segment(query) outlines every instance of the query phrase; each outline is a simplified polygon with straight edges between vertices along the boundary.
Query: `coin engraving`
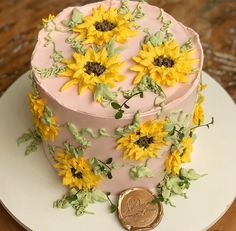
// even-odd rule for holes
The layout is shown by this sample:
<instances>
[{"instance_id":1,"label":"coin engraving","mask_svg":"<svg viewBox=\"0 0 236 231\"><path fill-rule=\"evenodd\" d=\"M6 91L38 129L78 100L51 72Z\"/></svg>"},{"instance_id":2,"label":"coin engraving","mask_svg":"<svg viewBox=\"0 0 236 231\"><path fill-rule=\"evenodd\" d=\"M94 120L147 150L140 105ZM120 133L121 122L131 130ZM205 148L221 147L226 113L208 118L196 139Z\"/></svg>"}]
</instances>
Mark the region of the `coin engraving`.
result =
<instances>
[{"instance_id":1,"label":"coin engraving","mask_svg":"<svg viewBox=\"0 0 236 231\"><path fill-rule=\"evenodd\" d=\"M128 189L120 194L118 206L118 215L121 222L124 227L128 230L149 230L155 227L160 221L162 217L163 211L161 204L156 204L152 203L154 196L151 191L144 188L140 188L136 188Z\"/></svg>"}]
</instances>

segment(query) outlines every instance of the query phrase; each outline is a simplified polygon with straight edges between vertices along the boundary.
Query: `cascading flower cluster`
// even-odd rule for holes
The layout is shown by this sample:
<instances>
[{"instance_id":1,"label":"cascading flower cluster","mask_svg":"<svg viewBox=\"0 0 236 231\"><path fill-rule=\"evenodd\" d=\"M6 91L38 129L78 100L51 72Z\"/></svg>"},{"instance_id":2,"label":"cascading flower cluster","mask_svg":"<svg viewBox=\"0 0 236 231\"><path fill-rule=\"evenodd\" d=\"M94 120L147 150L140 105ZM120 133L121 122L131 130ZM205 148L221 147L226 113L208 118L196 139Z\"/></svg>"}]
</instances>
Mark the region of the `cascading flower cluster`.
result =
<instances>
[{"instance_id":1,"label":"cascading flower cluster","mask_svg":"<svg viewBox=\"0 0 236 231\"><path fill-rule=\"evenodd\" d=\"M165 165L166 169L165 169L168 174L172 173L174 175L178 175L181 167L181 164L184 163L191 162L191 160L190 155L193 149L192 146L193 141L192 137L184 137L181 143L180 144L180 148L170 153L166 161Z\"/></svg>"},{"instance_id":2,"label":"cascading flower cluster","mask_svg":"<svg viewBox=\"0 0 236 231\"><path fill-rule=\"evenodd\" d=\"M204 101L204 97L201 92L208 86L206 85L204 85L200 82L198 89L197 101L194 109L193 118L193 122L195 125L199 125L203 123L204 121L204 111L202 105L202 104Z\"/></svg>"},{"instance_id":3,"label":"cascading flower cluster","mask_svg":"<svg viewBox=\"0 0 236 231\"><path fill-rule=\"evenodd\" d=\"M29 95L30 108L33 118L35 127L36 127L42 136L43 139L46 140L50 139L52 142L54 139L56 135L57 137L58 131L58 127L56 123L56 119L55 116L52 115L52 113L49 108L45 105L44 101L40 98L34 98L33 94L31 92Z\"/></svg>"}]
</instances>

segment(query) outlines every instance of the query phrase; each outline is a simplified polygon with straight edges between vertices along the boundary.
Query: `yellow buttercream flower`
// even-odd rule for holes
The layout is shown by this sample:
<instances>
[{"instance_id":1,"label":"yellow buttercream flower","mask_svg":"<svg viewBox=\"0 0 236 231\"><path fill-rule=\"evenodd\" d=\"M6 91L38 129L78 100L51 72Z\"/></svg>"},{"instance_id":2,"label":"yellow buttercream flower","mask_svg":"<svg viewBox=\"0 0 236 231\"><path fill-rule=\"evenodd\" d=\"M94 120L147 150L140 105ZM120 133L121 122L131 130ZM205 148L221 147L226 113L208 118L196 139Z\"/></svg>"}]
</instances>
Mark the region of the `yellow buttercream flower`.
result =
<instances>
[{"instance_id":1,"label":"yellow buttercream flower","mask_svg":"<svg viewBox=\"0 0 236 231\"><path fill-rule=\"evenodd\" d=\"M171 42L165 42L164 44L154 47L150 42L142 45L142 49L139 53L139 56L133 57L133 59L137 64L133 65L130 69L134 71L138 72L134 80L134 84L138 84L142 79L144 75L149 75L156 81L160 84L168 86L173 86L177 83L183 83L188 82L189 78L188 79L188 74L193 70L193 64L198 60L191 58L195 50L181 52L180 47L176 41L172 40Z\"/></svg>"},{"instance_id":2,"label":"yellow buttercream flower","mask_svg":"<svg viewBox=\"0 0 236 231\"><path fill-rule=\"evenodd\" d=\"M166 171L168 174L172 173L174 175L178 175L179 173L181 163L181 159L180 154L178 151L174 151L176 152L171 153L166 161L165 165L166 169Z\"/></svg>"},{"instance_id":3,"label":"yellow buttercream flower","mask_svg":"<svg viewBox=\"0 0 236 231\"><path fill-rule=\"evenodd\" d=\"M49 139L53 141L55 137L58 133L58 128L56 122L56 120L54 116L50 116L49 121L51 122L46 122L44 118L45 108L46 107L44 102L41 98L37 99L34 98L31 92L29 95L30 107L30 109L32 114L35 127L38 129L44 140L48 140Z\"/></svg>"},{"instance_id":4,"label":"yellow buttercream flower","mask_svg":"<svg viewBox=\"0 0 236 231\"><path fill-rule=\"evenodd\" d=\"M56 17L54 15L50 14L49 14L48 18L43 18L42 21L43 26L46 27L50 21L51 21Z\"/></svg>"},{"instance_id":5,"label":"yellow buttercream flower","mask_svg":"<svg viewBox=\"0 0 236 231\"><path fill-rule=\"evenodd\" d=\"M180 167L182 163L192 162L191 161L190 155L193 149L192 146L193 141L192 137L184 137L182 141L179 149L174 151L173 153L170 153L165 163L166 171L169 174L178 175L179 173Z\"/></svg>"},{"instance_id":6,"label":"yellow buttercream flower","mask_svg":"<svg viewBox=\"0 0 236 231\"><path fill-rule=\"evenodd\" d=\"M136 36L137 32L131 28L135 25L130 20L131 15L132 14L128 13L124 15L119 15L117 9L111 7L107 10L105 10L104 6L100 5L98 9L92 9L92 16L85 16L82 23L74 27L73 31L78 33L77 39L84 39L83 44L89 44L93 43L99 45L105 44L109 42L115 35L117 43L123 43L127 42L127 37Z\"/></svg>"},{"instance_id":7,"label":"yellow buttercream flower","mask_svg":"<svg viewBox=\"0 0 236 231\"><path fill-rule=\"evenodd\" d=\"M36 119L40 119L43 115L45 105L42 99L41 98L37 99L34 98L32 93L29 93L29 97L30 107L31 112L35 120Z\"/></svg>"},{"instance_id":8,"label":"yellow buttercream flower","mask_svg":"<svg viewBox=\"0 0 236 231\"><path fill-rule=\"evenodd\" d=\"M112 89L115 85L115 82L123 81L125 77L119 73L121 68L124 64L124 62L119 62L119 55L109 56L108 55L106 48L101 49L100 51L96 52L90 47L84 55L77 53L73 53L73 60L65 59L61 61L68 65L67 66L66 70L60 73L60 76L65 77L71 78L65 83L61 89L63 91L68 88L77 84L79 93L84 92L87 88L94 92L96 84L105 84L109 85Z\"/></svg>"},{"instance_id":9,"label":"yellow buttercream flower","mask_svg":"<svg viewBox=\"0 0 236 231\"><path fill-rule=\"evenodd\" d=\"M59 170L58 173L59 176L62 176L63 184L72 188L75 187L81 190L89 190L94 187L97 186L100 181L103 177L100 175L95 175L92 170L88 162L85 158L81 157L74 157L70 154L64 153L65 152L60 152L59 154L58 152L56 159L59 162L54 165L55 168Z\"/></svg>"},{"instance_id":10,"label":"yellow buttercream flower","mask_svg":"<svg viewBox=\"0 0 236 231\"><path fill-rule=\"evenodd\" d=\"M160 150L167 144L164 140L167 134L164 130L165 121L154 121L148 120L140 126L140 127L136 132L130 133L118 139L117 144L117 150L123 149L124 150L123 154L123 158L124 160L128 158L131 160L138 160L143 161L148 158L157 157L158 157L159 153Z\"/></svg>"},{"instance_id":11,"label":"yellow buttercream flower","mask_svg":"<svg viewBox=\"0 0 236 231\"><path fill-rule=\"evenodd\" d=\"M207 87L207 84L202 85L202 80L201 80L198 88L197 101L196 105L195 106L193 114L193 123L198 126L199 125L203 123L204 121L204 111L202 106L202 102L203 103L205 98L204 97L201 92Z\"/></svg>"},{"instance_id":12,"label":"yellow buttercream flower","mask_svg":"<svg viewBox=\"0 0 236 231\"><path fill-rule=\"evenodd\" d=\"M193 141L192 137L184 137L182 141L183 146L183 150L181 158L181 162L184 163L191 162L191 160L190 155L193 150L193 149L192 145Z\"/></svg>"},{"instance_id":13,"label":"yellow buttercream flower","mask_svg":"<svg viewBox=\"0 0 236 231\"><path fill-rule=\"evenodd\" d=\"M198 125L204 122L204 111L202 107L201 103L197 103L194 110L193 117L193 123L196 125Z\"/></svg>"}]
</instances>

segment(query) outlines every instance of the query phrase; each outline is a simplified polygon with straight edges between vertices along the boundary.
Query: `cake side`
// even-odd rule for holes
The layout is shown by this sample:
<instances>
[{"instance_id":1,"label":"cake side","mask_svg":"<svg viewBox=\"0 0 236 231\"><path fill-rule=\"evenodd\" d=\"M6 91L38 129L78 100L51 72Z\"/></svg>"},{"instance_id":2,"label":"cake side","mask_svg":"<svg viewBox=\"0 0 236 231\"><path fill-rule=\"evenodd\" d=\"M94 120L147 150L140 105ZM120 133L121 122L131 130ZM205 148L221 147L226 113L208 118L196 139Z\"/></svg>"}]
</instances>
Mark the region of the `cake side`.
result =
<instances>
[{"instance_id":1,"label":"cake side","mask_svg":"<svg viewBox=\"0 0 236 231\"><path fill-rule=\"evenodd\" d=\"M58 125L70 123L74 124L78 129L90 129L97 131L102 128L110 135L103 137L95 138L88 138L92 145L86 149L85 154L88 159L95 157L101 160L105 160L112 157L115 164L122 165L128 165L121 168L113 170L113 179L106 179L102 182L101 187L104 191L109 191L113 193L118 193L128 187L137 185L153 188L163 179L164 174L165 164L168 154L169 145L163 147L157 158L153 158L149 160L148 165L151 170L157 174L156 177L134 180L129 177L130 166L140 164L139 160L133 161L122 160L122 156L123 150L116 150L118 137L113 137L117 128L123 127L132 124L134 114L137 110L140 112L141 124L149 120L155 120L161 108L152 104L156 96L153 92L145 92L143 98L137 97L132 98L129 102L129 107L125 112L122 118L118 120L114 117L115 111L110 107L103 107L92 100L91 92L87 90L82 94L78 94L76 87L67 89L68 92L59 92L60 88L55 81L58 79L64 81L63 78L56 78L52 77L46 80L37 75L37 72L33 72L41 96L47 103L56 116ZM149 33L157 32L161 27L163 23L156 19L161 12L159 8L145 4L142 6L145 17L139 23L141 26L140 35L130 38L126 44L126 48L121 54L122 60L127 60L126 69L122 73L127 77L123 82L119 83L116 88L121 87L129 90L134 86L132 82L136 74L129 69L134 63L131 58L137 53L140 48L140 44L143 40L146 34L142 30L149 25ZM175 86L171 87L162 86L166 96L160 119L164 119L170 112L181 110L192 115L196 99L197 89L200 74L196 72L190 75L188 83L179 83ZM169 15L162 12L164 20L172 19L172 30L174 38L183 44L190 38L192 39L193 49L197 49L192 58L200 58L192 68L201 68L202 64L202 51L198 36L195 32L179 23ZM69 130L64 127L60 127L58 133L53 142L49 141L44 141L44 148L49 160L51 160L52 165L55 164L56 152L52 157L48 150L48 146L62 147L65 142L76 144L72 139ZM55 46L59 46L69 59L73 49L65 43L66 39L64 33L53 31L51 37L55 38ZM47 32L44 30L39 33L39 41L32 57L32 66L36 65L37 57L41 57L41 51L45 51L45 47L42 47ZM75 8L67 8L55 18L55 24L60 25L62 20L69 17ZM108 8L107 2L91 4L79 8L80 11L87 14L91 14L91 9L97 7L101 4ZM134 2L129 2L129 9L133 11L138 4ZM119 7L120 3L114 1L112 7ZM67 102L71 101L76 102L79 106L73 103L73 107ZM67 98L69 93L69 95L77 93L71 99ZM63 100L66 98L66 101L59 101L63 95ZM58 34L53 37L53 32ZM47 59L43 60L44 66ZM118 98L119 101L124 99ZM120 180L117 184L118 177ZM81 101L84 105L80 105Z\"/></svg>"}]
</instances>

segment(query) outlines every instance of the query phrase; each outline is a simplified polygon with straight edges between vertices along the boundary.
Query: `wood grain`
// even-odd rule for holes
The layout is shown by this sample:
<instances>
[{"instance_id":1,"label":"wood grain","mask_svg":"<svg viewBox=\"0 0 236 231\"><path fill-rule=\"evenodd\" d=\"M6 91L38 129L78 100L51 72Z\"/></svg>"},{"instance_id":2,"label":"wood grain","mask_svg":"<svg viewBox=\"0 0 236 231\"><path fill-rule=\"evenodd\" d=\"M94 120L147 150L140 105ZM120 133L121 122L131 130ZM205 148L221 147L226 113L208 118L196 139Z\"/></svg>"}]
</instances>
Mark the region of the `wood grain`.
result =
<instances>
[{"instance_id":1,"label":"wood grain","mask_svg":"<svg viewBox=\"0 0 236 231\"><path fill-rule=\"evenodd\" d=\"M236 0L148 0L151 4L159 6L172 15L178 20L191 27L199 33L203 46L205 54L205 60L204 69L221 84L236 102ZM37 33L42 18L46 18L49 13L57 14L63 9L68 6L82 5L88 3L97 1L81 0L42 0L38 1L34 0L0 0L0 95L19 77L30 68L30 59L36 40ZM212 227L208 231L236 231L236 200L225 215ZM0 206L0 231L22 231L25 230L11 218L2 206Z\"/></svg>"}]
</instances>

